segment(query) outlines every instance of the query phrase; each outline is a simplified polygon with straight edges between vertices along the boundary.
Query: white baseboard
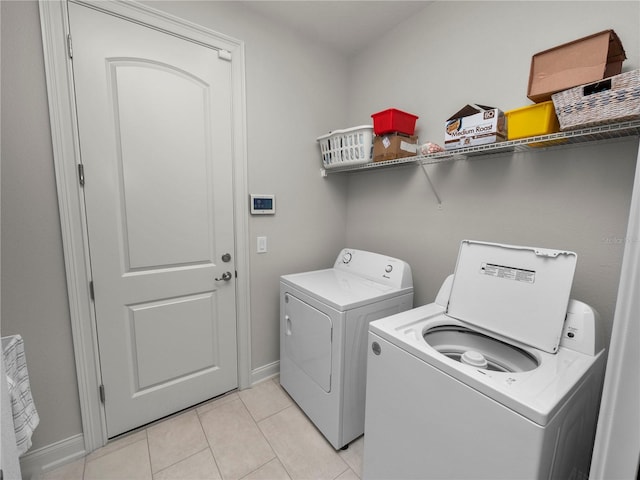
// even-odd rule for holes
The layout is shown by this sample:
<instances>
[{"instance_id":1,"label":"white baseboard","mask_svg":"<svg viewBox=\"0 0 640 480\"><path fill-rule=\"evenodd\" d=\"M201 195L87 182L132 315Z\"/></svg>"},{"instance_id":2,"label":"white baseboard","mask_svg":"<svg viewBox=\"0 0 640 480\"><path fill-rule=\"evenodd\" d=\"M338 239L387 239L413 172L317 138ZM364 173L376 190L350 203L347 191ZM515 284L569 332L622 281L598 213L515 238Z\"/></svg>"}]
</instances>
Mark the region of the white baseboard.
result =
<instances>
[{"instance_id":1,"label":"white baseboard","mask_svg":"<svg viewBox=\"0 0 640 480\"><path fill-rule=\"evenodd\" d=\"M81 458L86 454L85 449L84 438L82 433L54 443L28 453L20 458L21 470L23 479L30 479L35 476Z\"/></svg>"},{"instance_id":2,"label":"white baseboard","mask_svg":"<svg viewBox=\"0 0 640 480\"><path fill-rule=\"evenodd\" d=\"M257 368L251 371L251 386L274 377L278 375L280 370L280 360L274 362Z\"/></svg>"}]
</instances>

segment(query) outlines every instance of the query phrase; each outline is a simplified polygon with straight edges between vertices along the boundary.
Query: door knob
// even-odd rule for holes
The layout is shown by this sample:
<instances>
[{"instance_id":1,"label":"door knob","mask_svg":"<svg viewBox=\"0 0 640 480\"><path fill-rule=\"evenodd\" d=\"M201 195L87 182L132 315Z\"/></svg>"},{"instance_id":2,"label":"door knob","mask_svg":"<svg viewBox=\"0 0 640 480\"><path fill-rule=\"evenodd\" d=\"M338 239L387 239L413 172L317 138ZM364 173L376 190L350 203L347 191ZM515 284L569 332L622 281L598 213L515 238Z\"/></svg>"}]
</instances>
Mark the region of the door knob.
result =
<instances>
[{"instance_id":1,"label":"door knob","mask_svg":"<svg viewBox=\"0 0 640 480\"><path fill-rule=\"evenodd\" d=\"M224 253L221 258L223 262L229 262L231 259L231 255L228 253Z\"/></svg>"},{"instance_id":2,"label":"door knob","mask_svg":"<svg viewBox=\"0 0 640 480\"><path fill-rule=\"evenodd\" d=\"M229 271L225 272L221 275L221 278L215 278L215 281L229 281L232 277L232 276L231 272L227 272Z\"/></svg>"}]
</instances>

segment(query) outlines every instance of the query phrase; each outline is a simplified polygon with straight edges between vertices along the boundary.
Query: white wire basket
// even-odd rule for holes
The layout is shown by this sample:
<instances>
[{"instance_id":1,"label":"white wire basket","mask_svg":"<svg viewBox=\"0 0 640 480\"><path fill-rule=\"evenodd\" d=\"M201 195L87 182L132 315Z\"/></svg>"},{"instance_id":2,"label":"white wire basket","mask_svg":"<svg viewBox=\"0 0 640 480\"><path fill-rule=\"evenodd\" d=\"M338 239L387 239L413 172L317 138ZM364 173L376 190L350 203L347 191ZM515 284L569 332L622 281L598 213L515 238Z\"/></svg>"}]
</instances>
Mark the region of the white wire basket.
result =
<instances>
[{"instance_id":1,"label":"white wire basket","mask_svg":"<svg viewBox=\"0 0 640 480\"><path fill-rule=\"evenodd\" d=\"M327 169L353 165L365 164L371 162L373 157L373 126L365 125L339 130L335 130L328 134L318 137L317 140L320 146L323 166Z\"/></svg>"}]
</instances>

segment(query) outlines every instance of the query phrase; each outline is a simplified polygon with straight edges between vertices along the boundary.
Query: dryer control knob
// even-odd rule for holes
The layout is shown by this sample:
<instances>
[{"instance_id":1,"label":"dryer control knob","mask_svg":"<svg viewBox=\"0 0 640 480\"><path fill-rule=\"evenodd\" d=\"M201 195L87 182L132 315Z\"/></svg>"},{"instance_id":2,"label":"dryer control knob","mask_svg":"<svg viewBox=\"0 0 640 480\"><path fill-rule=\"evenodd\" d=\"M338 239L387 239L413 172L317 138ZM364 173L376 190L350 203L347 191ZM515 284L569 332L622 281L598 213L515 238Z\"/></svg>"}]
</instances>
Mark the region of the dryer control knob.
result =
<instances>
[{"instance_id":1,"label":"dryer control knob","mask_svg":"<svg viewBox=\"0 0 640 480\"><path fill-rule=\"evenodd\" d=\"M342 258L342 262L345 264L349 263L352 259L352 253L348 252L344 254Z\"/></svg>"},{"instance_id":2,"label":"dryer control knob","mask_svg":"<svg viewBox=\"0 0 640 480\"><path fill-rule=\"evenodd\" d=\"M390 264L388 264L385 268L385 272L388 273L389 273L393 270L393 266Z\"/></svg>"}]
</instances>

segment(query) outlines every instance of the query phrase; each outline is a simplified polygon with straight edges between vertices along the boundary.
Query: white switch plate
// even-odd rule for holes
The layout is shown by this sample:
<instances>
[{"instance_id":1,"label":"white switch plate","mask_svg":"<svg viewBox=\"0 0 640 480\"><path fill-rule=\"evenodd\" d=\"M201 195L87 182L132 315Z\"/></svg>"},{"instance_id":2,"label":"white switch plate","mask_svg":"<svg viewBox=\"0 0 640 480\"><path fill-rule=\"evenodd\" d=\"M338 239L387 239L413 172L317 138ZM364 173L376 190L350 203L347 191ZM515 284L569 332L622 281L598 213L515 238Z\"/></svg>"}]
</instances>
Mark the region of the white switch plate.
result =
<instances>
[{"instance_id":1,"label":"white switch plate","mask_svg":"<svg viewBox=\"0 0 640 480\"><path fill-rule=\"evenodd\" d=\"M258 237L257 238L257 253L266 253L267 251L267 237L265 236L260 236Z\"/></svg>"}]
</instances>

